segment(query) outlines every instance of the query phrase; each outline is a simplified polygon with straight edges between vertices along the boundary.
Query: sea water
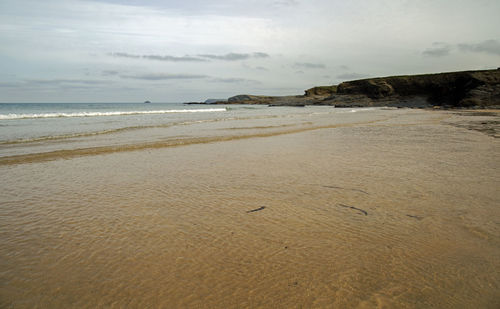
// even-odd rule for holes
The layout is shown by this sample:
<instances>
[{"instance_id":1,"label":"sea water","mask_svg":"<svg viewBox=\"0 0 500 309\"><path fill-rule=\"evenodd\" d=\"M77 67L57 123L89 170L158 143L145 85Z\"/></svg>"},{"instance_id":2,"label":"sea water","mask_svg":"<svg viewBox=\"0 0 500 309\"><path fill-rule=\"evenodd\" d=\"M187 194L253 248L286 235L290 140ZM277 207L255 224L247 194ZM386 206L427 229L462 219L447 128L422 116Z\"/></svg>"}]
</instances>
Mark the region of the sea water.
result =
<instances>
[{"instance_id":1,"label":"sea water","mask_svg":"<svg viewBox=\"0 0 500 309\"><path fill-rule=\"evenodd\" d=\"M300 115L312 115L316 113L340 113L346 110L336 110L332 107L315 107L297 108L291 107L273 108L262 105L206 105L164 104L96 103L49 103L11 104L0 104L0 158L24 155L76 150L107 147L136 147L157 142L174 141L220 135L221 131L213 131L214 127L220 129L228 125L238 127L238 123L251 120L257 130L261 121L268 123L271 118L277 127L294 124L294 117Z\"/></svg>"},{"instance_id":2,"label":"sea water","mask_svg":"<svg viewBox=\"0 0 500 309\"><path fill-rule=\"evenodd\" d=\"M193 120L210 119L201 113L212 113L216 117L227 110L223 107L211 107L176 104L152 104L108 103L104 104L92 103L72 103L68 104L54 103L5 104L0 104L0 124L2 131L0 142L5 143L37 140L45 138L70 137L88 134L97 134L119 129L148 126Z\"/></svg>"}]
</instances>

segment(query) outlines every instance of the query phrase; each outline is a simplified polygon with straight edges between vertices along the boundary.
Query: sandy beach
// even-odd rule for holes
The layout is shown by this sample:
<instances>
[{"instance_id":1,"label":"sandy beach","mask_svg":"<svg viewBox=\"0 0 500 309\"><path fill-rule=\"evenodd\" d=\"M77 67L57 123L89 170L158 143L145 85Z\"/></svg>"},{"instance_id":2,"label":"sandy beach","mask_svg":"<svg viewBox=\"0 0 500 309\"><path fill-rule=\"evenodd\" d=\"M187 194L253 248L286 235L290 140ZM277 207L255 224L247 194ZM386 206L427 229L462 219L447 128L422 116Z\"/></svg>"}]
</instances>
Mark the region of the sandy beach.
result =
<instances>
[{"instance_id":1,"label":"sandy beach","mask_svg":"<svg viewBox=\"0 0 500 309\"><path fill-rule=\"evenodd\" d=\"M242 120L237 122L201 123L194 136L186 129L175 133L177 142L153 141L130 148L113 146L94 152L56 152L41 158L22 156L0 160L1 206L0 269L1 273L0 308L398 308L498 308L500 304L500 149L498 130L498 111L441 111L397 109L370 112L346 113L334 119L320 112L285 118Z\"/></svg>"}]
</instances>

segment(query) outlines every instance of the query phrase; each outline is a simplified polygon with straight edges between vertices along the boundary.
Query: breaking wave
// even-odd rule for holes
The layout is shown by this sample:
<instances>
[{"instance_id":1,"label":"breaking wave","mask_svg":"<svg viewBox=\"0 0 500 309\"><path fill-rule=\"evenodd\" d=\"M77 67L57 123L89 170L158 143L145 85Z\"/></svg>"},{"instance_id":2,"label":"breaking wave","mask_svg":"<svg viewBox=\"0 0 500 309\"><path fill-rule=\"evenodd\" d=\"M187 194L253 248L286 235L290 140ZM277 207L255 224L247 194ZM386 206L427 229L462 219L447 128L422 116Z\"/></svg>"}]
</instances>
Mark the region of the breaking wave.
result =
<instances>
[{"instance_id":1,"label":"breaking wave","mask_svg":"<svg viewBox=\"0 0 500 309\"><path fill-rule=\"evenodd\" d=\"M221 112L226 111L226 108L212 108L210 109L182 109L160 110L138 111L122 111L100 112L86 112L64 113L59 112L51 113L29 114L6 114L0 115L0 120L26 119L49 118L57 118L80 117L88 117L111 116L133 115L150 114L158 114L181 113L191 113L214 112Z\"/></svg>"}]
</instances>

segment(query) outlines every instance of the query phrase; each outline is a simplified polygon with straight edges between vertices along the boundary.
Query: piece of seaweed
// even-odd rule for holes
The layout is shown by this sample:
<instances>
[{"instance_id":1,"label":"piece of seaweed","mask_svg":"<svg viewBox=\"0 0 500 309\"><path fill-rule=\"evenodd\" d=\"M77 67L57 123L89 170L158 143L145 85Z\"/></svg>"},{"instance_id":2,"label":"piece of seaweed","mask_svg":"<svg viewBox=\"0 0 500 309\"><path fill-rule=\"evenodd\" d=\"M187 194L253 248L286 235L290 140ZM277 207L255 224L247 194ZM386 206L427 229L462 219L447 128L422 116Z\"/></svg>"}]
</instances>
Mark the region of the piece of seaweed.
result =
<instances>
[{"instance_id":1,"label":"piece of seaweed","mask_svg":"<svg viewBox=\"0 0 500 309\"><path fill-rule=\"evenodd\" d=\"M353 209L358 211L364 214L365 216L368 215L367 211L366 211L362 209L356 208L356 207L343 204L338 204L339 207L341 207Z\"/></svg>"},{"instance_id":2,"label":"piece of seaweed","mask_svg":"<svg viewBox=\"0 0 500 309\"><path fill-rule=\"evenodd\" d=\"M250 213L260 211L266 208L265 206L261 206L261 207L247 211L245 212Z\"/></svg>"},{"instance_id":3,"label":"piece of seaweed","mask_svg":"<svg viewBox=\"0 0 500 309\"><path fill-rule=\"evenodd\" d=\"M347 190L359 192L361 192L361 193L369 195L369 193L360 189L346 188L341 187L337 186L331 186L323 185L323 187L328 188L336 189Z\"/></svg>"},{"instance_id":4,"label":"piece of seaweed","mask_svg":"<svg viewBox=\"0 0 500 309\"><path fill-rule=\"evenodd\" d=\"M413 215L406 214L408 215L405 215L411 218L417 219L418 220L422 220L423 218L424 217Z\"/></svg>"}]
</instances>

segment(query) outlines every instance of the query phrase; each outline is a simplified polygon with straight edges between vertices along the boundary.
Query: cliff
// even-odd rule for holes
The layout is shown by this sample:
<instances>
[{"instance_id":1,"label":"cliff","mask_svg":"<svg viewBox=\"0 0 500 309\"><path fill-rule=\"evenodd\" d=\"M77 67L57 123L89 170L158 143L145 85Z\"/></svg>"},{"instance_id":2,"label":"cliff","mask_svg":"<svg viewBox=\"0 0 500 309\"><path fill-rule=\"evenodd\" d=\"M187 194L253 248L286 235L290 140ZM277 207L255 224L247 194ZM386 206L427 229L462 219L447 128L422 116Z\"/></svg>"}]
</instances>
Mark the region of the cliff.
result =
<instances>
[{"instance_id":1,"label":"cliff","mask_svg":"<svg viewBox=\"0 0 500 309\"><path fill-rule=\"evenodd\" d=\"M373 104L402 100L416 98L424 99L429 104L435 106L467 107L474 106L483 106L500 105L500 69L495 70L469 71L445 73L375 78L344 82L338 85L336 95L363 95L372 101Z\"/></svg>"},{"instance_id":2,"label":"cliff","mask_svg":"<svg viewBox=\"0 0 500 309\"><path fill-rule=\"evenodd\" d=\"M315 87L305 90L305 95L289 96L271 96L239 95L231 97L226 101L213 102L213 104L265 104L275 106L285 105L292 106L317 105L333 105L337 107L358 107L381 106L410 107L424 107L441 106L451 108L474 107L500 107L500 68L495 70L468 71L415 75L396 76L373 78L342 82L338 85L322 86Z\"/></svg>"}]
</instances>

